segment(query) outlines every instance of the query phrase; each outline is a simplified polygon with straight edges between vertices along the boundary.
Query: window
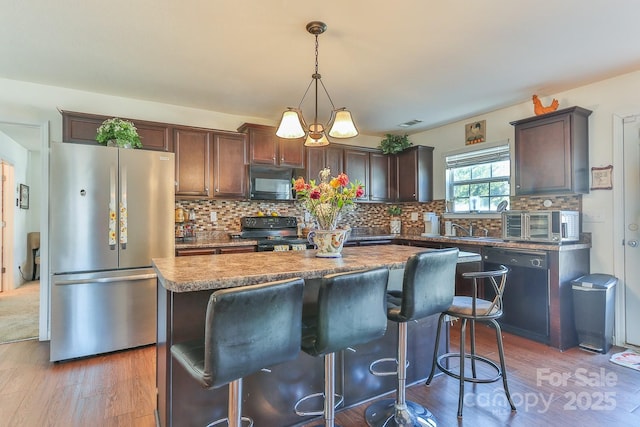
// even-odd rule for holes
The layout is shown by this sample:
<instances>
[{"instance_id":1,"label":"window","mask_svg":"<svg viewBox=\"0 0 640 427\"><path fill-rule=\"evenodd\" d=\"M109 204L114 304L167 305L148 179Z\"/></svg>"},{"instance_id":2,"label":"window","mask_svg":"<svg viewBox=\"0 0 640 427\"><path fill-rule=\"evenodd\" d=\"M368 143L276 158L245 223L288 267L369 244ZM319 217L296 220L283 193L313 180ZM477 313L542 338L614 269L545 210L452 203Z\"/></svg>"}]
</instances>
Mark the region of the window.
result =
<instances>
[{"instance_id":1,"label":"window","mask_svg":"<svg viewBox=\"0 0 640 427\"><path fill-rule=\"evenodd\" d=\"M501 144L493 147L461 153L448 155L445 158L446 166L446 192L448 201L452 201L453 212L459 212L496 211L498 204L504 200L509 201L510 187L510 166L509 145Z\"/></svg>"}]
</instances>

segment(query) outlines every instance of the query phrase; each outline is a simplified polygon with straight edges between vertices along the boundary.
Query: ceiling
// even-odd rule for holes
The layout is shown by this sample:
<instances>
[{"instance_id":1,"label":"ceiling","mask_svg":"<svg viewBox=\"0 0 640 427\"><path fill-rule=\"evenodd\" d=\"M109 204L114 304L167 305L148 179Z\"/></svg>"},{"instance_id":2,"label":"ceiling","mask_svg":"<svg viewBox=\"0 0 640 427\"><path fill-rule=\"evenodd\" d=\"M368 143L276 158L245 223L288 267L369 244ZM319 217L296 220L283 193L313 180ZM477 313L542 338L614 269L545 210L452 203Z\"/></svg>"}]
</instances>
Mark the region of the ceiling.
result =
<instances>
[{"instance_id":1,"label":"ceiling","mask_svg":"<svg viewBox=\"0 0 640 427\"><path fill-rule=\"evenodd\" d=\"M319 39L319 71L336 107L348 106L362 134L413 133L530 100L535 92L548 104L547 95L640 69L640 2L633 0L482 0L404 0L400 1L342 0L307 1L299 0L241 1L219 0L86 0L28 1L0 0L0 77L254 117L276 122L286 106L297 106L314 72L314 39L304 28L311 20L323 20L329 28ZM329 108L320 96L320 120L327 120ZM308 97L303 106L306 118L312 115L313 97ZM402 129L398 124L421 119L418 125Z\"/></svg>"}]
</instances>

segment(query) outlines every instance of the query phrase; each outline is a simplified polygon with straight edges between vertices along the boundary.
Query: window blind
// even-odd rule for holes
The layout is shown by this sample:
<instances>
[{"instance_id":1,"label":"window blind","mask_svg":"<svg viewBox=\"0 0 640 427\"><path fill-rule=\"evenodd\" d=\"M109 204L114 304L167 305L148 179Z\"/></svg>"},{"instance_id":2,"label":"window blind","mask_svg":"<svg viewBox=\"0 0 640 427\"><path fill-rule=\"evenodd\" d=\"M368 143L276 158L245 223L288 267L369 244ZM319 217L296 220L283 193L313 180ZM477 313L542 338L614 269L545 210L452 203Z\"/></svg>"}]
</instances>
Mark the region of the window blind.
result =
<instances>
[{"instance_id":1,"label":"window blind","mask_svg":"<svg viewBox=\"0 0 640 427\"><path fill-rule=\"evenodd\" d=\"M505 160L509 160L510 155L509 150L509 144L505 145L495 146L490 148L471 151L463 153L448 155L445 158L446 168L454 168L500 161Z\"/></svg>"}]
</instances>

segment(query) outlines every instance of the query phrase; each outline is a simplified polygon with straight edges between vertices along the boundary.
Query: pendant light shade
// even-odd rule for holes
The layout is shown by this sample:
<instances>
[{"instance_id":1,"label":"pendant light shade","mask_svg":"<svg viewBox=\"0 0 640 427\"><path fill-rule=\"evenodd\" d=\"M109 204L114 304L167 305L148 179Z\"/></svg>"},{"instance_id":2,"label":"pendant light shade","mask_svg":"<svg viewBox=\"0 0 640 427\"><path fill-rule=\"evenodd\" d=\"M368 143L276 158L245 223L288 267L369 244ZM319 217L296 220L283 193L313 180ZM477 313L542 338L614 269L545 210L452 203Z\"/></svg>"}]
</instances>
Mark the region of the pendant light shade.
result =
<instances>
[{"instance_id":1,"label":"pendant light shade","mask_svg":"<svg viewBox=\"0 0 640 427\"><path fill-rule=\"evenodd\" d=\"M312 146L317 147L329 145L329 141L324 131L324 127L318 123L310 125L308 134L304 144L307 146Z\"/></svg>"},{"instance_id":2,"label":"pendant light shade","mask_svg":"<svg viewBox=\"0 0 640 427\"><path fill-rule=\"evenodd\" d=\"M290 139L302 138L306 134L299 112L294 109L290 108L284 112L281 119L280 124L276 132L276 134L278 137Z\"/></svg>"},{"instance_id":3,"label":"pendant light shade","mask_svg":"<svg viewBox=\"0 0 640 427\"><path fill-rule=\"evenodd\" d=\"M357 136L359 132L358 131L352 119L350 111L343 108L333 111L334 116L333 123L329 132L329 136L336 138L349 138Z\"/></svg>"},{"instance_id":4,"label":"pendant light shade","mask_svg":"<svg viewBox=\"0 0 640 427\"><path fill-rule=\"evenodd\" d=\"M328 125L329 129L328 135L333 138L349 138L357 136L358 132L350 112L345 108L336 109L331 98L322 81L318 69L318 36L326 31L326 24L319 21L313 21L307 24L306 28L309 33L315 36L315 71L297 109L289 107L283 114L276 132L277 137L292 139L306 137L305 146L322 146L330 144L324 125L318 121L318 89L319 83L330 102L332 109ZM311 86L314 85L315 101L314 119L308 126L302 114L301 107Z\"/></svg>"}]
</instances>

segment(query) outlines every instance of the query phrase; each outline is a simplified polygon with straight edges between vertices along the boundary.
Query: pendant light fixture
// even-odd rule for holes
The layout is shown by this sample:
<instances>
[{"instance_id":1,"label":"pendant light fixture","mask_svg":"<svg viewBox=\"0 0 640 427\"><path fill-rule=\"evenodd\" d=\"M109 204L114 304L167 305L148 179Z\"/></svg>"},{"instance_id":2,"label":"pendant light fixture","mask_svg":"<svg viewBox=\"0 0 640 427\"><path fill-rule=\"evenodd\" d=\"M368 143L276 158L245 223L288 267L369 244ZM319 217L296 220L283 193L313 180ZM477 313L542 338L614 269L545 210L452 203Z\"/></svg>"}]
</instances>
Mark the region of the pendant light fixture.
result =
<instances>
[{"instance_id":1,"label":"pendant light fixture","mask_svg":"<svg viewBox=\"0 0 640 427\"><path fill-rule=\"evenodd\" d=\"M323 146L329 144L325 127L329 128L328 135L333 138L349 138L357 136L358 132L350 113L346 108L335 108L332 100L322 81L321 76L318 72L318 36L326 31L326 24L319 21L313 21L307 24L306 28L309 33L315 36L315 71L309 84L297 108L289 108L283 114L276 133L277 137L292 139L306 137L305 146ZM332 107L331 116L326 127L322 124L318 120L318 87L320 83ZM315 95L315 106L313 122L307 125L302 114L301 107L312 84L314 85Z\"/></svg>"}]
</instances>

